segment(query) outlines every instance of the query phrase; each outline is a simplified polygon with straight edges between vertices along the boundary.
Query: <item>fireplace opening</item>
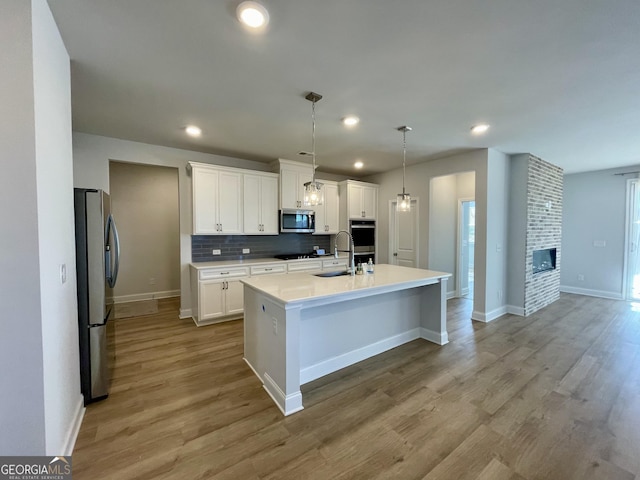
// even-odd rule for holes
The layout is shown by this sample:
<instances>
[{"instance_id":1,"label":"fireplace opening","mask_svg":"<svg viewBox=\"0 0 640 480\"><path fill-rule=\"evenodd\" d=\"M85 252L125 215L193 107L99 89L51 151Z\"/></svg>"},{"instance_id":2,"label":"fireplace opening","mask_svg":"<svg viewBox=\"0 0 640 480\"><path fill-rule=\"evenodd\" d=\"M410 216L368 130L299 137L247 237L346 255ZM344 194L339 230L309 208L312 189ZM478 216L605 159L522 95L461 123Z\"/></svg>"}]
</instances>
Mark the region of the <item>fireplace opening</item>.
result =
<instances>
[{"instance_id":1,"label":"fireplace opening","mask_svg":"<svg viewBox=\"0 0 640 480\"><path fill-rule=\"evenodd\" d=\"M556 247L551 249L546 249L533 251L533 256L532 269L534 274L550 270L554 270L556 267Z\"/></svg>"}]
</instances>

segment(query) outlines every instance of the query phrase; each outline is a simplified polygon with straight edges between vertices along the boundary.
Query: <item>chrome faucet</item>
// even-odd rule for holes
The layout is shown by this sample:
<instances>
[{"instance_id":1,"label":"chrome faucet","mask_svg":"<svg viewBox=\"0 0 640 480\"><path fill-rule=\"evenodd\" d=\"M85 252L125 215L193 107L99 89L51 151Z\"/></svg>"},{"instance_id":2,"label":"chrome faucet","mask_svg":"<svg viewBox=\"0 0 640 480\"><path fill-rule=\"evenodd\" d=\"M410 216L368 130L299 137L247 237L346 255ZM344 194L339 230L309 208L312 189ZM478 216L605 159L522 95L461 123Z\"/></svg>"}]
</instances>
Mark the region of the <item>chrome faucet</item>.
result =
<instances>
[{"instance_id":1,"label":"chrome faucet","mask_svg":"<svg viewBox=\"0 0 640 480\"><path fill-rule=\"evenodd\" d=\"M336 235L335 239L335 243L334 254L335 258L338 258L338 252L350 252L350 266L347 271L352 275L355 275L356 268L355 267L355 250L353 238L350 232L344 230L340 230ZM350 250L338 250L338 237L343 233L348 235L350 240Z\"/></svg>"}]
</instances>

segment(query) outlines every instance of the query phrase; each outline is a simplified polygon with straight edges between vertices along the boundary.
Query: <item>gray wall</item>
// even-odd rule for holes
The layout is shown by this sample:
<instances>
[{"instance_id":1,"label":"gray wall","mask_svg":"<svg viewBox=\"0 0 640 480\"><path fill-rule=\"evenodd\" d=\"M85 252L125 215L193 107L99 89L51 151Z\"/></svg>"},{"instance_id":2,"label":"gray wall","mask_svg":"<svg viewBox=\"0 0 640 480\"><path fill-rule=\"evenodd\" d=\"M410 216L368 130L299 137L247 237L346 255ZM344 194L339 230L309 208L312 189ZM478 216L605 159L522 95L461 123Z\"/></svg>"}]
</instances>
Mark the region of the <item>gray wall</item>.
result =
<instances>
[{"instance_id":1,"label":"gray wall","mask_svg":"<svg viewBox=\"0 0 640 480\"><path fill-rule=\"evenodd\" d=\"M460 199L475 199L475 176L474 172L462 173L433 178L431 182L431 187L429 213L430 222L429 229L429 268L452 273L447 288L449 297L454 296L457 286L457 245L459 241L458 236L458 203Z\"/></svg>"},{"instance_id":2,"label":"gray wall","mask_svg":"<svg viewBox=\"0 0 640 480\"><path fill-rule=\"evenodd\" d=\"M527 182L529 153L511 156L511 165L509 191L510 200L509 205L509 235L507 273L509 280L507 291L507 302L514 312L524 315L525 267L527 220Z\"/></svg>"},{"instance_id":3,"label":"gray wall","mask_svg":"<svg viewBox=\"0 0 640 480\"><path fill-rule=\"evenodd\" d=\"M0 394L0 451L3 455L70 455L82 409L79 381L72 173L70 84L69 59L46 1L9 0L3 3L3 14L0 18L0 44L11 47L0 51L0 103L6 113L0 121L0 153L5 160L0 182L3 199L0 207L3 230L0 247L2 252L0 266L5 274L0 281L2 319L0 323L0 358L3 387ZM61 283L60 268L64 263L67 271L67 283Z\"/></svg>"},{"instance_id":4,"label":"gray wall","mask_svg":"<svg viewBox=\"0 0 640 480\"><path fill-rule=\"evenodd\" d=\"M506 188L508 165L508 158L501 153L485 149L481 149L414 165L407 167L407 191L420 200L419 236L420 268L431 268L428 263L430 218L429 214L430 184L432 178L456 173L475 172L476 226L474 303L473 319L484 320L490 319L487 315L498 315L501 305L495 298L495 288L504 289L504 275L506 259L501 258L506 254L504 249L499 252L487 252L487 240L493 241L499 237L503 243L506 236ZM389 202L395 199L402 184L402 168L385 173L366 177L366 181L379 184L378 245L379 263L388 263L389 235ZM499 212L490 216L492 232L488 234L487 225L487 208L495 209ZM502 190L488 195L486 190L489 183L488 175L491 175L491 185ZM491 289L488 297L486 288ZM487 171L491 165L491 172Z\"/></svg>"},{"instance_id":5,"label":"gray wall","mask_svg":"<svg viewBox=\"0 0 640 480\"><path fill-rule=\"evenodd\" d=\"M614 169L568 175L564 175L564 206L562 220L563 237L562 242L562 267L560 281L562 291L619 299L624 297L623 286L626 197L627 181L636 175L618 176L613 174L638 170L638 166L619 169ZM606 247L594 247L593 241L602 240L606 241ZM578 275L584 275L584 281L578 280Z\"/></svg>"}]
</instances>

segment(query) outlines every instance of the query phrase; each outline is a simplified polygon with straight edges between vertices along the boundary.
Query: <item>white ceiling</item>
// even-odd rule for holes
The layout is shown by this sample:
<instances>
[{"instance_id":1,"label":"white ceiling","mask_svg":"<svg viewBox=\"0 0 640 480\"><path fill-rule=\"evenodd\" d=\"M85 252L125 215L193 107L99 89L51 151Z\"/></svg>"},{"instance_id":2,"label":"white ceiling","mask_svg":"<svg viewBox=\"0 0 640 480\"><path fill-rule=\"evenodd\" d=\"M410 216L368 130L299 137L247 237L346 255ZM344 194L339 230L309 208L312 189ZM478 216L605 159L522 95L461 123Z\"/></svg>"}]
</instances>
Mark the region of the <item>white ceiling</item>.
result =
<instances>
[{"instance_id":1,"label":"white ceiling","mask_svg":"<svg viewBox=\"0 0 640 480\"><path fill-rule=\"evenodd\" d=\"M236 1L216 0L48 0L72 60L73 130L101 135L262 161L284 158L309 162L296 152L311 149L311 104L303 97L310 89L325 96L317 105L317 160L321 171L362 175L398 168L402 162L402 134L395 128L405 124L414 128L407 136L407 163L414 163L466 149L489 147L508 153L530 152L571 172L640 164L640 0L263 0L272 17L267 32L259 36L246 31L235 18ZM180 128L192 123L204 129L201 139L189 139ZM469 128L480 121L492 124L484 137L470 136ZM361 124L348 130L339 121L348 113L360 115ZM351 166L357 158L365 162L365 170L356 173Z\"/></svg>"}]
</instances>

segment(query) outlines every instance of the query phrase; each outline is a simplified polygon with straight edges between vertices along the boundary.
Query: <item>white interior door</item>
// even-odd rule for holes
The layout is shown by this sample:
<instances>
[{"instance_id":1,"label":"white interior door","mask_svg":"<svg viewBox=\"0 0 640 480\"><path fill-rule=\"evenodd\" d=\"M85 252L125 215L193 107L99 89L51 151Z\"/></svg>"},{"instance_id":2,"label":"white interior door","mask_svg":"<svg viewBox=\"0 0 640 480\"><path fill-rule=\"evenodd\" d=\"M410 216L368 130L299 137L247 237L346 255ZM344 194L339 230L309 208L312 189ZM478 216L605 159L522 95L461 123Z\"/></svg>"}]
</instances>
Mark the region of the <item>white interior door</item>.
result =
<instances>
[{"instance_id":1,"label":"white interior door","mask_svg":"<svg viewBox=\"0 0 640 480\"><path fill-rule=\"evenodd\" d=\"M475 201L468 199L460 199L458 205L458 248L457 283L457 296L473 297L474 275L474 260L475 238Z\"/></svg>"},{"instance_id":2,"label":"white interior door","mask_svg":"<svg viewBox=\"0 0 640 480\"><path fill-rule=\"evenodd\" d=\"M417 222L418 216L418 204L417 199L412 199L411 204L411 208L409 212L396 212L396 201L390 202L390 225L392 225L390 242L389 243L391 248L390 257L390 263L396 265L417 268L418 264L418 226Z\"/></svg>"},{"instance_id":3,"label":"white interior door","mask_svg":"<svg viewBox=\"0 0 640 480\"><path fill-rule=\"evenodd\" d=\"M628 181L627 224L627 240L626 238L627 257L626 272L627 270L626 283L626 298L629 300L640 300L640 179L632 179Z\"/></svg>"}]
</instances>

